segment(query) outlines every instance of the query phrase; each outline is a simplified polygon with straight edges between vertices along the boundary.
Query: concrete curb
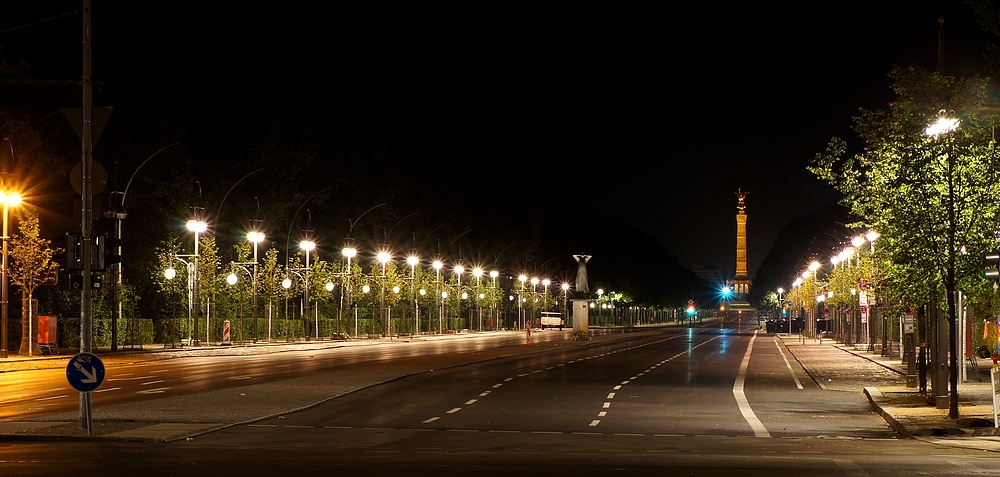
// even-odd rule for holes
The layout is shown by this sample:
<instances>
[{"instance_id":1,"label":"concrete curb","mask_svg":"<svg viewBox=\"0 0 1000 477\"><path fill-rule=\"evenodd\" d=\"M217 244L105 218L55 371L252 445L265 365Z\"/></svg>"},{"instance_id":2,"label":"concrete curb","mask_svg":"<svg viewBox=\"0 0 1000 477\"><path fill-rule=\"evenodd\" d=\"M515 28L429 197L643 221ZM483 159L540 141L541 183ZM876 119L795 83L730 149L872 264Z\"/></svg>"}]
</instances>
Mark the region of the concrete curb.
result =
<instances>
[{"instance_id":1,"label":"concrete curb","mask_svg":"<svg viewBox=\"0 0 1000 477\"><path fill-rule=\"evenodd\" d=\"M870 405L875 413L879 415L900 435L907 438L913 438L906 425L910 423L908 419L898 419L894 416L884 410L879 401L884 397L876 387L864 387L863 392L868 399Z\"/></svg>"}]
</instances>

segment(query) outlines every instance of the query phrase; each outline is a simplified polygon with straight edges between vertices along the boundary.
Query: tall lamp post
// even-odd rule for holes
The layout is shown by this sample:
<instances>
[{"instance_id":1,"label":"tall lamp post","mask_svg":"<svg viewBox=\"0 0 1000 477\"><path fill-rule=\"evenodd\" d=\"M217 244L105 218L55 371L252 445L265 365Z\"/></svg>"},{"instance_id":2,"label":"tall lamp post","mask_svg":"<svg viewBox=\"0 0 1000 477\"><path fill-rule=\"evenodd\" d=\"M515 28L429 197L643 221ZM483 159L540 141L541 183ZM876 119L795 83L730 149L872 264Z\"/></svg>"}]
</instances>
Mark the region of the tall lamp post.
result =
<instances>
[{"instance_id":1,"label":"tall lamp post","mask_svg":"<svg viewBox=\"0 0 1000 477\"><path fill-rule=\"evenodd\" d=\"M257 230L248 232L247 238L253 245L252 284L252 305L253 309L252 313L253 321L253 340L255 344L258 340L258 327L257 316L258 310L258 285L257 281L258 271L258 244L265 239L265 234Z\"/></svg>"},{"instance_id":2,"label":"tall lamp post","mask_svg":"<svg viewBox=\"0 0 1000 477\"><path fill-rule=\"evenodd\" d=\"M345 290L349 307L353 307L353 303L351 295L351 278L352 272L351 263L351 259L357 255L357 249L353 247L353 242L349 237L342 251L342 255L347 259L347 268L345 272L346 276L345 285ZM358 330L357 319L355 319L355 336L357 336ZM341 311L343 307L344 293L341 293ZM339 326L339 319L338 321L338 328Z\"/></svg>"},{"instance_id":3,"label":"tall lamp post","mask_svg":"<svg viewBox=\"0 0 1000 477\"><path fill-rule=\"evenodd\" d=\"M193 283L193 304L197 307L194 312L193 328L193 332L192 336L195 343L198 341L198 319L197 314L200 309L200 275L198 267L199 251L199 235L207 230L207 223L201 220L193 219L186 222L186 228L194 233L193 275L192 277ZM208 320L210 320L209 313L206 313L206 343L210 343L210 324Z\"/></svg>"},{"instance_id":4,"label":"tall lamp post","mask_svg":"<svg viewBox=\"0 0 1000 477\"><path fill-rule=\"evenodd\" d=\"M411 306L414 316L414 326L412 332L413 336L420 331L419 322L419 310L416 298L415 279L415 267L419 262L419 258L416 254L416 250L414 249L407 258L407 263L411 268L411 275L410 279L411 283Z\"/></svg>"},{"instance_id":5,"label":"tall lamp post","mask_svg":"<svg viewBox=\"0 0 1000 477\"><path fill-rule=\"evenodd\" d=\"M21 197L18 193L0 191L0 202L2 202L3 211L2 238L2 270L0 270L0 281L2 281L2 293L0 293L0 307L2 307L2 311L0 311L0 321L2 321L2 333L0 333L0 357L4 358L8 358L8 332L8 257L9 253L8 248L8 229L9 207L18 206L21 202Z\"/></svg>"},{"instance_id":6,"label":"tall lamp post","mask_svg":"<svg viewBox=\"0 0 1000 477\"><path fill-rule=\"evenodd\" d=\"M311 310L310 295L310 252L315 249L315 242L310 240L302 240L299 245L301 250L305 251L304 292L303 296L304 304L304 323L308 323L308 317ZM318 315L316 313L314 327L315 325L315 338L319 340L319 330Z\"/></svg>"},{"instance_id":7,"label":"tall lamp post","mask_svg":"<svg viewBox=\"0 0 1000 477\"><path fill-rule=\"evenodd\" d=\"M440 260L434 260L431 265L435 270L436 275L435 286L436 284L435 293L437 305L438 329L438 333L441 334L442 330L442 310L443 304L441 300L440 285L440 271L443 267L443 262Z\"/></svg>"}]
</instances>

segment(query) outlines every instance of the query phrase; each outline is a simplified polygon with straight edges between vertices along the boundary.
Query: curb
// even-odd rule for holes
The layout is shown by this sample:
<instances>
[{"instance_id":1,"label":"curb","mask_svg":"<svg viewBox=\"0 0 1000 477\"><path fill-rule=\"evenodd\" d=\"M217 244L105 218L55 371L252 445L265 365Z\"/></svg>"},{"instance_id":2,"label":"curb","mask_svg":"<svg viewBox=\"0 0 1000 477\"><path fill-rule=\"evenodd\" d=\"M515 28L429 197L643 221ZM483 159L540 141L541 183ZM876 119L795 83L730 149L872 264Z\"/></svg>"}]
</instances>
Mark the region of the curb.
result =
<instances>
[{"instance_id":1,"label":"curb","mask_svg":"<svg viewBox=\"0 0 1000 477\"><path fill-rule=\"evenodd\" d=\"M900 435L907 438L914 438L905 425L911 422L907 419L897 419L881 407L877 400L883 397L880 391L875 387L864 387L863 392L868 399L870 405L875 413L879 415Z\"/></svg>"}]
</instances>

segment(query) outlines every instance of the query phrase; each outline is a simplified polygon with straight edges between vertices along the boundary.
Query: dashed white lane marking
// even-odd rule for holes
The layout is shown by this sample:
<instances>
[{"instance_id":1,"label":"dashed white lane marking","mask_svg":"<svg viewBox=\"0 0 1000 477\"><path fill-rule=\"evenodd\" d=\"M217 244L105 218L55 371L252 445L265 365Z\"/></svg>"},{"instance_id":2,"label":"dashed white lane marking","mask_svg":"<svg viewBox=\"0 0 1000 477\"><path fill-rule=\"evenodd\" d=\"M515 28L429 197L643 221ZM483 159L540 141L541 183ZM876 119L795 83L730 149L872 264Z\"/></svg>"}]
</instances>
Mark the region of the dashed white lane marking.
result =
<instances>
[{"instance_id":1,"label":"dashed white lane marking","mask_svg":"<svg viewBox=\"0 0 1000 477\"><path fill-rule=\"evenodd\" d=\"M251 379L254 377L249 375L244 375L242 376L234 376L227 378L230 380L246 380Z\"/></svg>"},{"instance_id":2,"label":"dashed white lane marking","mask_svg":"<svg viewBox=\"0 0 1000 477\"><path fill-rule=\"evenodd\" d=\"M773 340L786 365L798 389L803 390L803 386L800 381L795 374L793 369L788 360L778 340Z\"/></svg>"},{"instance_id":3,"label":"dashed white lane marking","mask_svg":"<svg viewBox=\"0 0 1000 477\"><path fill-rule=\"evenodd\" d=\"M849 477L869 477L868 473L850 459L836 459L832 459L844 472Z\"/></svg>"},{"instance_id":4,"label":"dashed white lane marking","mask_svg":"<svg viewBox=\"0 0 1000 477\"><path fill-rule=\"evenodd\" d=\"M136 391L135 393L142 394L153 394L162 393L171 388L154 388L156 389L152 389L140 391Z\"/></svg>"},{"instance_id":5,"label":"dashed white lane marking","mask_svg":"<svg viewBox=\"0 0 1000 477\"><path fill-rule=\"evenodd\" d=\"M515 378L511 377L509 377L505 379L504 382L508 382L513 380Z\"/></svg>"},{"instance_id":6,"label":"dashed white lane marking","mask_svg":"<svg viewBox=\"0 0 1000 477\"><path fill-rule=\"evenodd\" d=\"M156 380L154 381L146 382L139 384L142 386L150 385L152 384L156 384L164 382L164 380Z\"/></svg>"},{"instance_id":7,"label":"dashed white lane marking","mask_svg":"<svg viewBox=\"0 0 1000 477\"><path fill-rule=\"evenodd\" d=\"M433 417L422 422L425 424L429 424L441 418L438 416L435 417Z\"/></svg>"},{"instance_id":8,"label":"dashed white lane marking","mask_svg":"<svg viewBox=\"0 0 1000 477\"><path fill-rule=\"evenodd\" d=\"M499 383L492 386L494 389L501 387L503 384L501 383Z\"/></svg>"},{"instance_id":9,"label":"dashed white lane marking","mask_svg":"<svg viewBox=\"0 0 1000 477\"><path fill-rule=\"evenodd\" d=\"M615 390L617 390L621 388L621 385L617 385L612 388Z\"/></svg>"},{"instance_id":10,"label":"dashed white lane marking","mask_svg":"<svg viewBox=\"0 0 1000 477\"><path fill-rule=\"evenodd\" d=\"M518 377L524 377L529 375L529 373L521 373L523 374L519 374Z\"/></svg>"},{"instance_id":11,"label":"dashed white lane marking","mask_svg":"<svg viewBox=\"0 0 1000 477\"><path fill-rule=\"evenodd\" d=\"M599 412L598 417L605 417L607 414L608 413L604 411L600 411L602 412Z\"/></svg>"},{"instance_id":12,"label":"dashed white lane marking","mask_svg":"<svg viewBox=\"0 0 1000 477\"><path fill-rule=\"evenodd\" d=\"M600 422L600 420L594 420L588 425L591 427L596 427Z\"/></svg>"},{"instance_id":13,"label":"dashed white lane marking","mask_svg":"<svg viewBox=\"0 0 1000 477\"><path fill-rule=\"evenodd\" d=\"M276 428L280 426L276 425L258 424L257 424L248 424L248 427L261 427Z\"/></svg>"},{"instance_id":14,"label":"dashed white lane marking","mask_svg":"<svg viewBox=\"0 0 1000 477\"><path fill-rule=\"evenodd\" d=\"M467 405L470 405L478 401L476 400L478 399L472 399L464 403Z\"/></svg>"},{"instance_id":15,"label":"dashed white lane marking","mask_svg":"<svg viewBox=\"0 0 1000 477\"><path fill-rule=\"evenodd\" d=\"M608 394L607 399L613 399L616 393L612 392Z\"/></svg>"},{"instance_id":16,"label":"dashed white lane marking","mask_svg":"<svg viewBox=\"0 0 1000 477\"><path fill-rule=\"evenodd\" d=\"M624 380L621 384L621 385L625 385L629 383L631 381L627 380L625 382Z\"/></svg>"},{"instance_id":17,"label":"dashed white lane marking","mask_svg":"<svg viewBox=\"0 0 1000 477\"><path fill-rule=\"evenodd\" d=\"M488 395L491 391L484 391L484 392L479 394L480 397L483 397Z\"/></svg>"},{"instance_id":18,"label":"dashed white lane marking","mask_svg":"<svg viewBox=\"0 0 1000 477\"><path fill-rule=\"evenodd\" d=\"M750 406L745 394L744 389L745 379L755 339L759 330L755 330L754 334L749 343L744 357L740 366L738 375L733 388L733 392L738 404L740 411L753 431L756 437L771 438L770 434L757 417Z\"/></svg>"},{"instance_id":19,"label":"dashed white lane marking","mask_svg":"<svg viewBox=\"0 0 1000 477\"><path fill-rule=\"evenodd\" d=\"M96 393L106 392L113 391L123 389L120 387L114 387L112 388L99 389L92 392Z\"/></svg>"},{"instance_id":20,"label":"dashed white lane marking","mask_svg":"<svg viewBox=\"0 0 1000 477\"><path fill-rule=\"evenodd\" d=\"M603 404L603 408L606 409L610 408L611 403L610 402L606 402Z\"/></svg>"},{"instance_id":21,"label":"dashed white lane marking","mask_svg":"<svg viewBox=\"0 0 1000 477\"><path fill-rule=\"evenodd\" d=\"M461 410L461 408L460 407L456 407L446 412L448 414L452 414L457 412Z\"/></svg>"},{"instance_id":22,"label":"dashed white lane marking","mask_svg":"<svg viewBox=\"0 0 1000 477\"><path fill-rule=\"evenodd\" d=\"M39 398L34 399L34 401L44 401L68 397L70 395L57 395L59 396L55 396Z\"/></svg>"}]
</instances>

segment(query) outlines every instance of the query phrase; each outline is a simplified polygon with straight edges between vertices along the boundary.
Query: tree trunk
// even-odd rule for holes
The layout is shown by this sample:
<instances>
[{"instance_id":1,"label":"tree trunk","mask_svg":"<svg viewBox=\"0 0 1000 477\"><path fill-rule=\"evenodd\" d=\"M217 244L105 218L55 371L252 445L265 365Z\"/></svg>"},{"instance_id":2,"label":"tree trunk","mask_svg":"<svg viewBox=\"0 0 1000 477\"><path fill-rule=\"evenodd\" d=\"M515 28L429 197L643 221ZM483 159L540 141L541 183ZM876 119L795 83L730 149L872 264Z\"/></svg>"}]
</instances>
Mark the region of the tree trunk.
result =
<instances>
[{"instance_id":1,"label":"tree trunk","mask_svg":"<svg viewBox=\"0 0 1000 477\"><path fill-rule=\"evenodd\" d=\"M41 350L37 341L38 331L38 323L37 318L38 304L37 300L25 298L22 298L22 337L19 354L24 355L41 356Z\"/></svg>"}]
</instances>

